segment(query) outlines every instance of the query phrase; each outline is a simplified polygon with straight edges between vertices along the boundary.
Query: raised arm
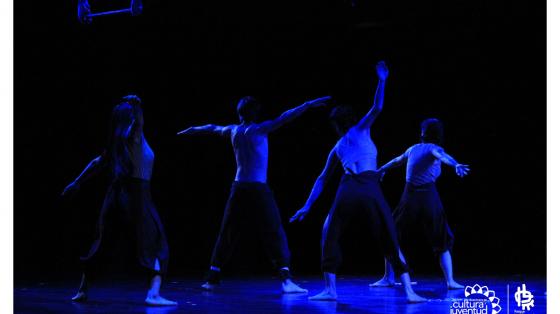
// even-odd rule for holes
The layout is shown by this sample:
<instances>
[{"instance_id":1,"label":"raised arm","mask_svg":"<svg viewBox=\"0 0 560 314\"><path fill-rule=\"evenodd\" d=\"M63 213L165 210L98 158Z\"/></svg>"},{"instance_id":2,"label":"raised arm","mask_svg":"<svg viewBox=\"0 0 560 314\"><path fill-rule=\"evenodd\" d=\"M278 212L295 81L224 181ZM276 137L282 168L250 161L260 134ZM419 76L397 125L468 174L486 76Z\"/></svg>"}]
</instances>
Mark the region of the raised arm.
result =
<instances>
[{"instance_id":1,"label":"raised arm","mask_svg":"<svg viewBox=\"0 0 560 314\"><path fill-rule=\"evenodd\" d=\"M233 127L232 125L228 126L222 126L211 124L206 125L190 127L184 130L177 133L177 135L190 135L205 134L203 135L209 134L225 136L229 136Z\"/></svg>"},{"instance_id":2,"label":"raised arm","mask_svg":"<svg viewBox=\"0 0 560 314\"><path fill-rule=\"evenodd\" d=\"M335 167L339 160L334 149L329 153L329 155L326 164L322 172L316 180L309 196L304 206L290 219L290 223L296 221L302 221L309 212L312 206L318 198L323 190L326 183L334 171Z\"/></svg>"},{"instance_id":3,"label":"raised arm","mask_svg":"<svg viewBox=\"0 0 560 314\"><path fill-rule=\"evenodd\" d=\"M361 119L357 125L358 128L363 129L369 129L383 108L384 96L386 82L389 72L387 67L384 61L380 61L376 66L376 71L379 79L374 99L373 105L366 115Z\"/></svg>"},{"instance_id":4,"label":"raised arm","mask_svg":"<svg viewBox=\"0 0 560 314\"><path fill-rule=\"evenodd\" d=\"M82 183L86 181L94 175L98 173L106 164L106 157L102 154L92 160L74 181L67 186L62 193L63 196L68 194L79 189Z\"/></svg>"},{"instance_id":5,"label":"raised arm","mask_svg":"<svg viewBox=\"0 0 560 314\"><path fill-rule=\"evenodd\" d=\"M468 174L470 170L468 165L460 164L452 157L443 150L444 149L439 148L435 148L431 151L433 155L444 163L455 168L455 172L459 177L463 177Z\"/></svg>"},{"instance_id":6,"label":"raised arm","mask_svg":"<svg viewBox=\"0 0 560 314\"><path fill-rule=\"evenodd\" d=\"M257 125L256 129L260 132L264 133L268 133L273 131L277 129L285 124L290 122L300 116L308 109L322 106L326 105L326 102L332 98L329 96L323 97L308 101L297 107L288 110L275 119L263 122Z\"/></svg>"}]
</instances>

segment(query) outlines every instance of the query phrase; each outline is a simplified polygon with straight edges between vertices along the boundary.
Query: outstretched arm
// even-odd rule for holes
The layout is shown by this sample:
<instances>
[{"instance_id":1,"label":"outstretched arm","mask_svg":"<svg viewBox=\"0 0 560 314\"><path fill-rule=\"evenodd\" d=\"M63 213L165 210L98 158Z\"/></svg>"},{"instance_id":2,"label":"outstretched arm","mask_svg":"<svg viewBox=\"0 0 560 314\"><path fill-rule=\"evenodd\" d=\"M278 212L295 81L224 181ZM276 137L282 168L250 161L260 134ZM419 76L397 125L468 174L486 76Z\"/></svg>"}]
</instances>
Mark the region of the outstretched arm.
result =
<instances>
[{"instance_id":1,"label":"outstretched arm","mask_svg":"<svg viewBox=\"0 0 560 314\"><path fill-rule=\"evenodd\" d=\"M326 105L326 102L332 98L329 96L323 97L308 101L301 105L297 107L291 109L281 114L278 118L261 123L256 127L258 131L264 133L268 133L273 131L277 129L287 123L292 121L303 114L307 109L318 107Z\"/></svg>"},{"instance_id":2,"label":"outstretched arm","mask_svg":"<svg viewBox=\"0 0 560 314\"><path fill-rule=\"evenodd\" d=\"M373 105L366 115L361 119L357 125L358 128L363 129L370 129L374 121L382 110L383 109L384 95L386 82L389 72L387 67L384 61L380 61L376 66L376 71L379 79L374 99Z\"/></svg>"},{"instance_id":3,"label":"outstretched arm","mask_svg":"<svg viewBox=\"0 0 560 314\"><path fill-rule=\"evenodd\" d=\"M378 171L383 173L390 169L394 168L401 165L406 162L407 158L407 157L406 153L403 154L393 159L378 169Z\"/></svg>"},{"instance_id":4,"label":"outstretched arm","mask_svg":"<svg viewBox=\"0 0 560 314\"><path fill-rule=\"evenodd\" d=\"M456 174L461 177L463 177L468 174L470 170L468 165L460 164L451 156L444 151L444 150L440 148L436 148L431 151L433 155L444 163L455 168Z\"/></svg>"},{"instance_id":5,"label":"outstretched arm","mask_svg":"<svg viewBox=\"0 0 560 314\"><path fill-rule=\"evenodd\" d=\"M318 198L323 190L326 183L334 171L335 167L338 162L338 158L334 149L329 153L326 165L322 172L317 179L313 187L309 197L302 209L295 213L295 215L290 219L290 223L296 221L302 221L309 212L312 206Z\"/></svg>"},{"instance_id":6,"label":"outstretched arm","mask_svg":"<svg viewBox=\"0 0 560 314\"><path fill-rule=\"evenodd\" d=\"M177 135L186 135L207 134L211 134L225 136L229 136L233 127L234 126L222 126L211 124L207 124L209 125L190 127L177 133Z\"/></svg>"},{"instance_id":7,"label":"outstretched arm","mask_svg":"<svg viewBox=\"0 0 560 314\"><path fill-rule=\"evenodd\" d=\"M102 154L97 157L91 161L75 180L66 187L62 193L63 196L68 194L73 191L78 190L82 183L86 181L94 175L98 173L106 164L106 157Z\"/></svg>"}]
</instances>

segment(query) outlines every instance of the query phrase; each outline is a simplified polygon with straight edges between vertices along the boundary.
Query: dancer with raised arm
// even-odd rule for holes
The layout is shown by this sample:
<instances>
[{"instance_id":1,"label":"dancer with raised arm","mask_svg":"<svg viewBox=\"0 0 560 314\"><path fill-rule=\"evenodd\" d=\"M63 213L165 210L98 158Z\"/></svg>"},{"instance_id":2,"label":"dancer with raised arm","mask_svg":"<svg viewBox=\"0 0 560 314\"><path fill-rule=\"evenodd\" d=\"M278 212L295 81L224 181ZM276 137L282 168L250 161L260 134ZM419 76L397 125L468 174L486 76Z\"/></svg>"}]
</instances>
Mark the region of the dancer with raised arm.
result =
<instances>
[{"instance_id":1,"label":"dancer with raised arm","mask_svg":"<svg viewBox=\"0 0 560 314\"><path fill-rule=\"evenodd\" d=\"M454 168L457 175L462 178L469 173L469 166L461 164L445 152L441 146L443 137L443 126L439 120L431 118L421 122L421 143L414 145L379 169L382 175L388 170L406 163L406 185L399 204L394 212L394 216L400 240L410 235L409 230L412 225L421 225L425 235L429 240L434 252L438 257L446 280L448 289L462 289L465 287L454 281L452 262L450 251L453 245L454 237L448 225L444 209L437 190L435 182L441 173L441 166L442 162ZM395 282L394 272L390 263L386 260L384 277L369 286L376 287L383 287L394 286Z\"/></svg>"},{"instance_id":2,"label":"dancer with raised arm","mask_svg":"<svg viewBox=\"0 0 560 314\"><path fill-rule=\"evenodd\" d=\"M224 214L220 232L213 251L210 268L207 279L201 288L212 291L220 282L220 273L222 268L232 254L239 237L243 229L256 229L264 244L274 265L278 269L282 284L282 292L287 293L307 293L307 290L301 288L292 281L289 268L290 260L290 252L277 205L272 192L267 183L268 153L268 134L303 114L308 109L324 105L331 97L324 97L313 100L285 112L275 119L259 123L257 122L260 105L254 98L249 96L241 99L236 107L241 124L225 126L210 125L191 127L178 133L178 135L213 134L230 138L233 148L237 165L237 171L231 190Z\"/></svg>"},{"instance_id":3,"label":"dancer with raised arm","mask_svg":"<svg viewBox=\"0 0 560 314\"><path fill-rule=\"evenodd\" d=\"M317 179L305 205L291 218L291 222L303 220L321 193L339 161L344 169L344 174L340 182L334 203L324 223L322 239L322 269L324 274L325 288L322 292L310 298L311 300L326 301L333 301L337 299L336 282L336 273L342 259L341 255L340 238L351 221L356 218L366 220L374 237L378 239L383 249L384 254L401 278L404 285L408 302L414 303L427 301L413 292L407 266L403 256L399 256L399 248L395 226L390 209L385 200L379 185L379 174L377 170L377 149L370 136L370 129L374 121L382 110L384 97L384 92L388 71L387 66L382 61L377 64L376 69L379 80L373 106L359 122L349 107L335 107L330 115L337 132L341 137L329 154L325 168Z\"/></svg>"},{"instance_id":4,"label":"dancer with raised arm","mask_svg":"<svg viewBox=\"0 0 560 314\"><path fill-rule=\"evenodd\" d=\"M132 247L136 247L136 253L139 263L145 270L150 279L150 286L145 301L146 305L157 306L176 305L177 303L164 298L159 294L163 276L167 269L169 255L167 242L164 230L150 193L150 182L154 158L154 154L145 137L143 131L144 120L140 100L137 96L131 95L123 98L121 103L113 109L108 145L103 153L88 164L82 173L70 184L64 189L63 196L77 190L86 180L104 168L109 168L112 175L112 182L108 190L97 222L95 239L86 256L81 258L84 268L79 289L71 301L82 302L87 301L88 283L91 279L91 269L101 245L105 231L107 214L110 212L118 214L127 224L119 227L123 230L130 230L136 240Z\"/></svg>"}]
</instances>

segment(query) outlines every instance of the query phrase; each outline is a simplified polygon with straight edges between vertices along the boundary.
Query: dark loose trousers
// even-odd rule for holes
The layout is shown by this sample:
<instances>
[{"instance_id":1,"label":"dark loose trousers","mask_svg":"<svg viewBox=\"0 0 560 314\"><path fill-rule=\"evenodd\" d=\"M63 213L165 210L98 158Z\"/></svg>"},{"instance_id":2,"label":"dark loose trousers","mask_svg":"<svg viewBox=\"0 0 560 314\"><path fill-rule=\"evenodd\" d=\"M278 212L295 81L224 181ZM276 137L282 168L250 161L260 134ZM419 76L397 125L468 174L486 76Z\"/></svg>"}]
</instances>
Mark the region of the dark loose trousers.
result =
<instances>
[{"instance_id":1,"label":"dark loose trousers","mask_svg":"<svg viewBox=\"0 0 560 314\"><path fill-rule=\"evenodd\" d=\"M435 254L442 253L452 248L454 241L453 233L448 225L446 215L436 187L435 183L430 183L416 186L410 183L407 183L398 206L395 210L394 216L400 241L403 241L410 236L410 228L414 225L420 225L425 235L428 239Z\"/></svg>"},{"instance_id":2,"label":"dark loose trousers","mask_svg":"<svg viewBox=\"0 0 560 314\"><path fill-rule=\"evenodd\" d=\"M163 226L151 197L150 181L134 178L124 178L113 181L108 190L100 213L96 228L95 237L87 255L81 258L87 272L95 258L102 244L107 222L107 215L111 213L116 214L124 224L113 226L121 231L128 232L135 241L134 246L139 264L145 268L152 275L165 273L167 269L169 254L167 242ZM159 263L159 270L156 269L156 258Z\"/></svg>"},{"instance_id":3,"label":"dark loose trousers","mask_svg":"<svg viewBox=\"0 0 560 314\"><path fill-rule=\"evenodd\" d=\"M289 267L290 259L290 253L285 233L281 221L280 213L271 190L267 184L255 182L233 182L229 198L225 209L220 232L214 248L210 265L221 268L226 263L231 256L235 248L237 242L242 232L247 230L256 231L259 235L271 259L274 266L278 269L285 267Z\"/></svg>"},{"instance_id":4,"label":"dark loose trousers","mask_svg":"<svg viewBox=\"0 0 560 314\"><path fill-rule=\"evenodd\" d=\"M327 218L323 229L322 252L322 268L323 272L335 273L342 262L340 239L346 228L356 219L365 220L372 235L380 244L384 255L393 266L398 275L409 271L406 264L399 259L399 247L397 234L390 208L385 200L379 185L379 175L373 171L366 171L359 174L346 174L342 177L333 206Z\"/></svg>"}]
</instances>

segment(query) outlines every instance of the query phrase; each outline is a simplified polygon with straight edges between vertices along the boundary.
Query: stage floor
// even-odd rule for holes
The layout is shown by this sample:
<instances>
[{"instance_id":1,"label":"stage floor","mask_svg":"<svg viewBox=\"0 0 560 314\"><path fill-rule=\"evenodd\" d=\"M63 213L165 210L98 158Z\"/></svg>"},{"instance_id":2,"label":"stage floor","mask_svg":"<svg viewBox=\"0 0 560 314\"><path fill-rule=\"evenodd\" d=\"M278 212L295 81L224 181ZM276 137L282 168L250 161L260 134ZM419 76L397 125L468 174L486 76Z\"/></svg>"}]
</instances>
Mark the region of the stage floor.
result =
<instances>
[{"instance_id":1,"label":"stage floor","mask_svg":"<svg viewBox=\"0 0 560 314\"><path fill-rule=\"evenodd\" d=\"M309 301L306 295L281 295L279 281L272 278L226 278L220 288L214 292L204 292L199 289L200 281L189 278L169 278L162 291L164 296L179 302L179 306L167 308L151 308L143 305L146 283L134 280L117 281L113 282L103 281L95 283L91 288L88 302L84 304L76 304L69 301L74 292L78 282L48 282L29 284L16 284L14 291L15 313L143 313L152 314L175 313L408 313L449 313L454 301L463 301L464 290L447 291L442 280L438 278L416 277L415 291L431 300L425 304L407 304L402 287L390 288L371 288L367 285L373 281L373 277L341 276L337 282L339 298L338 302L327 302ZM534 307L526 314L546 313L546 283L544 279L527 278L522 281L505 278L482 278L457 278L461 283L472 286L478 284L495 291L495 296L500 298L501 314L520 313L514 296L518 286L524 284L534 297ZM320 292L323 284L319 277L303 277L296 281L313 294Z\"/></svg>"}]
</instances>

